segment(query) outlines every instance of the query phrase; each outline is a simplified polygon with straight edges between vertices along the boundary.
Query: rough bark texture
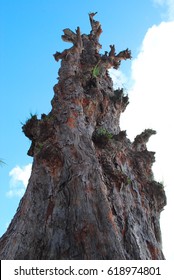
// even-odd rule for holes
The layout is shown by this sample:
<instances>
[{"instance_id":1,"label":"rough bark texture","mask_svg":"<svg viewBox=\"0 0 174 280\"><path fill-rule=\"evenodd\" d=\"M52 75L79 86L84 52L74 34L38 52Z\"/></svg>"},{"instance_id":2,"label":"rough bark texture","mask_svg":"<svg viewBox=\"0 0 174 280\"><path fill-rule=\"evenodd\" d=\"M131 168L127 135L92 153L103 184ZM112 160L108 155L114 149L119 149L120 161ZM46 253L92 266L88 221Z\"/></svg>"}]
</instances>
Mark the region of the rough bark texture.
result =
<instances>
[{"instance_id":1,"label":"rough bark texture","mask_svg":"<svg viewBox=\"0 0 174 280\"><path fill-rule=\"evenodd\" d=\"M136 137L133 143L126 137L126 131L120 131L119 123L120 115L125 109L128 103L128 97L124 95L123 90L113 90L113 83L107 71L111 67L118 68L122 60L132 58L129 49L116 54L114 45L110 45L111 51L102 55L98 52L101 47L98 40L102 31L100 23L94 20L94 15L92 12L89 16L92 29L89 35L81 35L79 26L75 33L69 29L64 29L63 41L74 43L72 47L61 53L57 52L54 56L57 61L61 59L61 67L59 71L59 81L54 87L54 96L52 102L52 111L47 115L43 114L39 120L36 116L32 116L23 127L23 132L32 142L28 154L34 157L32 172L26 192L19 205L17 212L7 230L0 240L0 259L128 259L164 259L161 246L161 236L159 220L161 212L166 203L166 196L162 185L154 181L151 168L154 161L154 152L147 151L146 144L150 136L156 132L148 129Z\"/></svg>"}]
</instances>

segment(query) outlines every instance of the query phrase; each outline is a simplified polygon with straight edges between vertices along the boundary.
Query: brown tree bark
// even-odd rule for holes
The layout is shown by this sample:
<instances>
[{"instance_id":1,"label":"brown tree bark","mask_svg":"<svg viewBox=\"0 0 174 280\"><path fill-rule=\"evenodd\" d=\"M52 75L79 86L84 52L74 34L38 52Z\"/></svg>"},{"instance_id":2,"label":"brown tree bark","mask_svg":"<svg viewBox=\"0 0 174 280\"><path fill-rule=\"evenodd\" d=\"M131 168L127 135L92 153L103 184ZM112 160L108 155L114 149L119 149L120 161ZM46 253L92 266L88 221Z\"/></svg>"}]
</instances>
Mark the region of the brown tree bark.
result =
<instances>
[{"instance_id":1,"label":"brown tree bark","mask_svg":"<svg viewBox=\"0 0 174 280\"><path fill-rule=\"evenodd\" d=\"M117 259L164 259L162 251L160 226L159 221L161 212L166 203L166 196L162 185L154 181L151 167L154 160L154 153L147 150L146 143L150 136L156 132L148 129L134 139L133 144L126 136L126 131L120 131L119 120L128 103L128 98L121 89L114 91L112 81L107 71L111 67L118 68L121 60L130 59L131 55L128 49L118 54L115 53L115 47L111 45L111 51L103 55L99 53L100 48L99 37L102 31L100 23L94 20L93 12L89 16L92 29L89 35L81 35L79 26L75 32L65 28L62 40L73 43L72 47L61 53L57 52L54 56L57 61L61 59L61 67L59 71L59 81L54 87L54 96L52 102L52 111L47 115L43 114L39 120L35 115L30 118L23 127L23 132L32 142L28 154L34 158L31 175L26 192L21 200L17 211L5 234L0 238L0 259Z\"/></svg>"}]
</instances>

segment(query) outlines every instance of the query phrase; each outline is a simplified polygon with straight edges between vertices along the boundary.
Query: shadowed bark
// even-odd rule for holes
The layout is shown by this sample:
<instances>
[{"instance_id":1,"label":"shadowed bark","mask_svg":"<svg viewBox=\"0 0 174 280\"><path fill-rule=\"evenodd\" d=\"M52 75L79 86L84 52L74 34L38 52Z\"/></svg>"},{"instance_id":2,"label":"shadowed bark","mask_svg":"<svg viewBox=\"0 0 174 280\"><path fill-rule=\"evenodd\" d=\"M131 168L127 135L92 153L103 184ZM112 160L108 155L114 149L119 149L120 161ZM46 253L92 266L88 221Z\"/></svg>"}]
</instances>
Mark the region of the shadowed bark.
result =
<instances>
[{"instance_id":1,"label":"shadowed bark","mask_svg":"<svg viewBox=\"0 0 174 280\"><path fill-rule=\"evenodd\" d=\"M63 30L62 40L73 43L72 47L61 52L56 52L54 57L57 62L61 59L58 82L54 87L54 96L52 100L52 111L47 115L43 114L39 120L35 115L30 118L22 128L24 133L32 142L28 154L33 157L32 171L26 192L21 200L16 213L6 232L0 239L0 259L7 259L138 259L164 259L161 246L161 234L159 222L161 212L166 203L165 193L162 185L154 181L153 174L151 168L154 161L154 153L147 150L146 143L150 136L156 132L148 129L136 137L133 143L127 138L125 131L121 131L119 126L120 114L125 110L128 103L128 98L121 89L114 91L112 81L108 74L108 69L112 67L118 70L121 60L131 59L131 52L127 49L116 54L115 45L110 45L110 53L99 54L100 47L99 38L102 31L100 22L94 20L95 13L90 13L89 17L92 29L89 35L81 34L79 26L75 32L67 28Z\"/></svg>"}]
</instances>

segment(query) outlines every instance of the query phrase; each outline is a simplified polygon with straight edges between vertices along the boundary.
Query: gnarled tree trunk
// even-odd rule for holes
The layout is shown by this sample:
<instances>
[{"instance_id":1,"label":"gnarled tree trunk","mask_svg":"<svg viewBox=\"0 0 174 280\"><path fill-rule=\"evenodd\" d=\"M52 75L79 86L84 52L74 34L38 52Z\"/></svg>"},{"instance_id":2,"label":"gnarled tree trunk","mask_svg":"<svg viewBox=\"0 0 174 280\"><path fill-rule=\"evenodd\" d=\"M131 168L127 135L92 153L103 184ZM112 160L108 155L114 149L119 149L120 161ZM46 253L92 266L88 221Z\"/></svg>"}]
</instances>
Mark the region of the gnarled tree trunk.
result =
<instances>
[{"instance_id":1,"label":"gnarled tree trunk","mask_svg":"<svg viewBox=\"0 0 174 280\"><path fill-rule=\"evenodd\" d=\"M119 123L120 115L125 109L128 103L128 97L124 95L123 90L113 90L113 83L107 71L111 67L118 68L122 60L132 58L129 49L116 54L114 45L110 45L111 50L103 55L99 53L101 46L98 40L102 31L100 23L94 20L94 13L89 14L92 29L89 35L81 35L79 26L75 33L69 29L64 29L63 41L72 42L73 46L61 53L57 52L54 56L57 61L61 59L61 67L59 71L59 81L54 87L54 96L52 102L52 111L47 115L43 114L39 120L35 115L30 118L23 127L23 132L32 142L28 154L34 158L31 175L26 192L21 200L17 212L7 230L0 240L0 259L159 259L164 259L161 247L161 237L159 221L161 211L166 203L166 199L163 186L154 181L151 167L154 160L154 153L147 150L146 143L150 136L156 132L148 129L134 139L133 144L126 136L126 131L120 131Z\"/></svg>"}]
</instances>

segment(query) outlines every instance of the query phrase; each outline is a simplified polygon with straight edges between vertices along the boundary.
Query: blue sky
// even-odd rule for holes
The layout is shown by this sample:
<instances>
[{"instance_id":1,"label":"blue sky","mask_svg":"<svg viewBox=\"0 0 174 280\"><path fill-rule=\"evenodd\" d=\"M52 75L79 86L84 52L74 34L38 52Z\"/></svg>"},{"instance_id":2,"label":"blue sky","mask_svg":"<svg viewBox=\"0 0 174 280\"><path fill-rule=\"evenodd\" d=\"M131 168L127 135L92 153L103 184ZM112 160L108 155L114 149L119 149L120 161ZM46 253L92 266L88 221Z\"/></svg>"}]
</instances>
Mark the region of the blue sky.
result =
<instances>
[{"instance_id":1,"label":"blue sky","mask_svg":"<svg viewBox=\"0 0 174 280\"><path fill-rule=\"evenodd\" d=\"M0 157L6 164L0 166L0 235L4 232L15 212L22 194L26 186L32 160L27 154L30 143L21 130L21 124L32 114L48 113L51 109L50 102L53 96L53 87L56 81L59 64L55 62L52 55L57 51L61 51L70 46L61 40L62 30L67 27L73 30L80 26L82 33L90 33L90 26L87 14L92 11L98 12L96 19L101 22L103 31L101 36L102 52L109 49L110 44L116 44L116 50L120 51L128 47L132 52L133 59L122 63L121 69L117 73L110 71L116 85L120 79L130 96L130 103L121 123L123 129L126 129L131 140L138 133L151 126L159 132L159 138L154 136L150 146L152 150L157 152L156 157L158 162L154 167L154 171L157 178L166 184L166 189L171 197L173 178L169 178L172 173L169 155L173 153L171 149L166 153L166 133L169 133L172 147L173 140L172 124L171 119L173 118L171 105L172 79L169 74L174 62L173 47L171 40L171 35L174 30L174 0L111 0L107 2L96 0L80 1L32 0L28 1L20 0L0 0L0 90L1 94L0 111L0 129L1 133L0 142ZM164 215L162 227L164 248L169 259L174 259L174 250L171 250L167 238L169 241L167 222L171 219L170 213L173 205ZM167 94L168 102L164 102L164 93ZM166 54L171 45L170 55ZM159 119L164 114L167 118Z\"/></svg>"}]
</instances>

